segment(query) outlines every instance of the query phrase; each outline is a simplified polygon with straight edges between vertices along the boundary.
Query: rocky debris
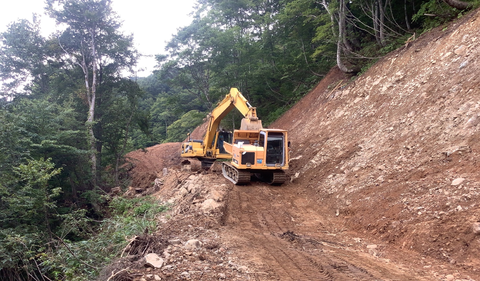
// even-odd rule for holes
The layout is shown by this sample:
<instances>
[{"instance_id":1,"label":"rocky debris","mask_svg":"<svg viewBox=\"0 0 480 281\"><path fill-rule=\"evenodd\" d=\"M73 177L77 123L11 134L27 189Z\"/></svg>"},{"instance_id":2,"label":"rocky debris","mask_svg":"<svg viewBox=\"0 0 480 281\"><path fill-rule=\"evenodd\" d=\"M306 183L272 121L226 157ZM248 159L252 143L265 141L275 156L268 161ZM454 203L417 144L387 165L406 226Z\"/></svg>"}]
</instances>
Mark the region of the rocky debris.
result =
<instances>
[{"instance_id":1,"label":"rocky debris","mask_svg":"<svg viewBox=\"0 0 480 281\"><path fill-rule=\"evenodd\" d=\"M452 281L456 278L452 275L450 274L448 275L446 275L445 278L446 281Z\"/></svg>"},{"instance_id":2,"label":"rocky debris","mask_svg":"<svg viewBox=\"0 0 480 281\"><path fill-rule=\"evenodd\" d=\"M292 176L291 175L290 182L292 183L295 179L299 178L300 174L301 173L297 172Z\"/></svg>"},{"instance_id":3,"label":"rocky debris","mask_svg":"<svg viewBox=\"0 0 480 281\"><path fill-rule=\"evenodd\" d=\"M178 239L172 239L168 241L171 245L180 245L183 243Z\"/></svg>"},{"instance_id":4,"label":"rocky debris","mask_svg":"<svg viewBox=\"0 0 480 281\"><path fill-rule=\"evenodd\" d=\"M155 191L156 189L156 191L160 189L161 188L163 184L163 180L160 178L156 178L154 181L154 185L153 187Z\"/></svg>"},{"instance_id":5,"label":"rocky debris","mask_svg":"<svg viewBox=\"0 0 480 281\"><path fill-rule=\"evenodd\" d=\"M476 235L480 235L480 222L475 222L472 227L473 233Z\"/></svg>"},{"instance_id":6,"label":"rocky debris","mask_svg":"<svg viewBox=\"0 0 480 281\"><path fill-rule=\"evenodd\" d=\"M463 183L465 180L464 178L458 178L454 180L453 180L451 184L453 186L457 186Z\"/></svg>"},{"instance_id":7,"label":"rocky debris","mask_svg":"<svg viewBox=\"0 0 480 281\"><path fill-rule=\"evenodd\" d=\"M145 263L147 266L151 266L155 268L160 268L163 266L164 262L164 260L156 254L154 253L150 253L145 256Z\"/></svg>"},{"instance_id":8,"label":"rocky debris","mask_svg":"<svg viewBox=\"0 0 480 281\"><path fill-rule=\"evenodd\" d=\"M220 184L220 188L215 188L210 191L210 193L209 197L217 202L221 202L225 196L225 191L227 187L226 184L222 184L221 186Z\"/></svg>"},{"instance_id":9,"label":"rocky debris","mask_svg":"<svg viewBox=\"0 0 480 281\"><path fill-rule=\"evenodd\" d=\"M198 240L196 239L190 239L192 240L188 240L185 244L184 247L186 250L193 251L200 247L201 247L202 243Z\"/></svg>"},{"instance_id":10,"label":"rocky debris","mask_svg":"<svg viewBox=\"0 0 480 281\"><path fill-rule=\"evenodd\" d=\"M329 219L343 219L347 230L377 239L391 246L410 250L441 262L445 261L467 271L473 279L480 279L478 271L480 250L477 237L472 240L472 222L478 219L480 196L479 151L480 97L478 93L479 79L473 72L480 70L480 43L478 36L480 11L476 11L448 28L448 33L440 29L416 39L411 48L400 50L387 56L354 81L334 81L332 77L326 77L318 86L271 126L288 130L292 148L292 159L302 155L300 159L290 162L290 175L301 174L289 184L314 189L318 195L314 200L327 206ZM345 83L346 87L336 88L338 83ZM336 74L335 78L341 78L341 74ZM341 215L336 216L338 207Z\"/></svg>"},{"instance_id":11,"label":"rocky debris","mask_svg":"<svg viewBox=\"0 0 480 281\"><path fill-rule=\"evenodd\" d=\"M185 207L184 203L190 202L188 208L194 208L206 214L209 214L213 212L219 212L224 205L223 200L225 196L227 188L224 179L221 175L216 176L217 182L213 182L208 178L213 175L205 174L189 174L187 177L179 182L174 189L170 189L167 201L173 204L182 206L181 208Z\"/></svg>"},{"instance_id":12,"label":"rocky debris","mask_svg":"<svg viewBox=\"0 0 480 281\"><path fill-rule=\"evenodd\" d=\"M203 211L208 213L209 212L216 209L221 206L221 204L217 202L213 199L206 199L201 205L201 207Z\"/></svg>"},{"instance_id":13,"label":"rocky debris","mask_svg":"<svg viewBox=\"0 0 480 281\"><path fill-rule=\"evenodd\" d=\"M372 244L366 246L368 253L374 256L378 256L378 252L377 254L378 249L378 245Z\"/></svg>"},{"instance_id":14,"label":"rocky debris","mask_svg":"<svg viewBox=\"0 0 480 281\"><path fill-rule=\"evenodd\" d=\"M121 187L115 187L111 189L110 193L113 195L117 196L121 194L122 192Z\"/></svg>"},{"instance_id":15,"label":"rocky debris","mask_svg":"<svg viewBox=\"0 0 480 281\"><path fill-rule=\"evenodd\" d=\"M465 126L467 128L471 128L477 126L480 122L480 117L479 115L475 115L471 117L467 122Z\"/></svg>"},{"instance_id":16,"label":"rocky debris","mask_svg":"<svg viewBox=\"0 0 480 281\"><path fill-rule=\"evenodd\" d=\"M221 208L208 208L210 212L204 212L205 202L218 206L224 204L224 200L228 187L225 183L225 179L221 175L202 173L182 173L175 169L170 168L168 174L159 173L157 180L163 183L161 188L153 196L164 202L171 201L168 213L163 213L159 218L158 232L153 233L133 238L124 251L128 256L129 268L121 272L123 280L147 281L160 280L232 280L237 281L249 279L248 267L234 257L229 249L218 236L218 231L222 218ZM112 266L117 272L127 267L119 261L116 267ZM112 275L112 269L105 273L105 281ZM147 190L142 194L148 194ZM146 255L141 253L151 253Z\"/></svg>"}]
</instances>

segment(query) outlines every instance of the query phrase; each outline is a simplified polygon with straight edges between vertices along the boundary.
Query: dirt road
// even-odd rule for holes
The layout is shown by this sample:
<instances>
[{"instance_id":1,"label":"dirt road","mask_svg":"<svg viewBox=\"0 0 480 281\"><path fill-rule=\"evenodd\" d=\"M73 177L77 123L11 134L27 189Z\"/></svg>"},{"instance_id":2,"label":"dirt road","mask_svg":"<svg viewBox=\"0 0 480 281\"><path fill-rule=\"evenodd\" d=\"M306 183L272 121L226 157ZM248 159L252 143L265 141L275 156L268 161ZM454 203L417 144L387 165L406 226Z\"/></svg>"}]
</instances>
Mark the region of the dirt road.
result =
<instances>
[{"instance_id":1,"label":"dirt road","mask_svg":"<svg viewBox=\"0 0 480 281\"><path fill-rule=\"evenodd\" d=\"M361 243L360 238L352 239L345 236L341 227L343 219L339 218L334 222L329 222L323 214L328 211L315 202L308 190L299 188L292 185L279 187L270 186L260 183L244 186L230 186L223 223L225 227L222 236L226 238L226 243L237 252L243 260L248 260L255 265L257 272L251 274L252 280L435 280L420 276L411 270L406 270L382 258L376 257L378 245L371 245L367 246L370 253L357 250L353 244Z\"/></svg>"}]
</instances>

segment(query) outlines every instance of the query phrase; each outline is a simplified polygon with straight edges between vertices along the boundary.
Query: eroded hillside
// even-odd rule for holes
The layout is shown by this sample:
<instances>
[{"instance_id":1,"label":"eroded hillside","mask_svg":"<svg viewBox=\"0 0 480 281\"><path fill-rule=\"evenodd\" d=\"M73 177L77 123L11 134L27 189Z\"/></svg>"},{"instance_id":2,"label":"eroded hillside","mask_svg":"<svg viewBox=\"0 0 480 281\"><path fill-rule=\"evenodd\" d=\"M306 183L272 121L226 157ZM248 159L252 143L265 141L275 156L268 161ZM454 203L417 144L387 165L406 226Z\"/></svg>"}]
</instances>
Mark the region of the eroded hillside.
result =
<instances>
[{"instance_id":1,"label":"eroded hillside","mask_svg":"<svg viewBox=\"0 0 480 281\"><path fill-rule=\"evenodd\" d=\"M319 87L273 125L288 129L294 145L292 156L298 159L292 162L292 173L299 173L295 184L308 185L317 190L322 203L331 207L331 214L336 212L345 217L348 229L367 236L372 235L387 244L406 249L471 270L479 268L480 238L471 230L480 219L479 193L480 189L479 157L480 103L480 39L479 35L480 23L478 12L443 29L434 30L384 58L363 75L354 81L344 80L339 88L330 90Z\"/></svg>"},{"instance_id":2,"label":"eroded hillside","mask_svg":"<svg viewBox=\"0 0 480 281\"><path fill-rule=\"evenodd\" d=\"M144 190L171 204L171 212L163 217L158 232L149 236L159 242L150 248L144 245L145 252L155 252L165 260L161 267L145 269L141 254L131 255L128 263L121 266L130 270L129 280L286 280L480 280L480 235L475 232L480 219L479 126L480 120L480 20L478 10L448 26L433 30L385 57L359 78L350 79L334 68L314 90L270 127L287 129L292 143L290 181L278 188L257 181L245 186L233 186L213 169L209 172L181 170L172 163L179 162L179 144L165 144L130 155L138 162L131 172L135 183L140 185L139 193ZM199 240L193 249L190 240ZM113 271L105 276L114 276Z\"/></svg>"}]
</instances>

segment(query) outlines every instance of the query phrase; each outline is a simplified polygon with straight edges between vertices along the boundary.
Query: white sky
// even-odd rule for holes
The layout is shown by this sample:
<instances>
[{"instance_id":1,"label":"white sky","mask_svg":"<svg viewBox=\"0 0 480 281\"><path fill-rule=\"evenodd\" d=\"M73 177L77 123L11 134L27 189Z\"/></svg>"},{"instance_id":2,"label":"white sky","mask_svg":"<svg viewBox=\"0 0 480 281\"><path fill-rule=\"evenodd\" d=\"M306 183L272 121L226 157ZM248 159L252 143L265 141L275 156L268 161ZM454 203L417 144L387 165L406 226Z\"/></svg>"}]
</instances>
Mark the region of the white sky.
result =
<instances>
[{"instance_id":1,"label":"white sky","mask_svg":"<svg viewBox=\"0 0 480 281\"><path fill-rule=\"evenodd\" d=\"M158 54L165 53L164 49L167 43L176 32L178 28L186 26L191 23L191 18L189 15L193 10L195 0L112 0L112 8L120 17L123 22L123 30L124 34L133 34L135 46L140 53L149 57L142 57L139 62L139 67L138 76L148 76L154 68L155 64L154 55ZM42 23L42 35L46 36L52 32L55 28L55 24L53 20L44 15L44 0L14 0L12 1L2 1L2 6L0 9L0 32L4 32L7 28L8 24L19 19L26 19L32 21L32 14L35 13L41 15Z\"/></svg>"}]
</instances>

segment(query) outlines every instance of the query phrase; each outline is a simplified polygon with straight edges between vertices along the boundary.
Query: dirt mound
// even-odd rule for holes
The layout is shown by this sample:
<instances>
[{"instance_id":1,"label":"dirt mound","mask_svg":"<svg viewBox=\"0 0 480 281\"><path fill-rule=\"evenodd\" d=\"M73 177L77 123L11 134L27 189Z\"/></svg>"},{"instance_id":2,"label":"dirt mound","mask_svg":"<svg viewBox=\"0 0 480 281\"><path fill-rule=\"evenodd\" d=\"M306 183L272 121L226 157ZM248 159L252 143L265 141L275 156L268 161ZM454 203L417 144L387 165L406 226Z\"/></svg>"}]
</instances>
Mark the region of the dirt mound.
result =
<instances>
[{"instance_id":1,"label":"dirt mound","mask_svg":"<svg viewBox=\"0 0 480 281\"><path fill-rule=\"evenodd\" d=\"M146 149L142 149L131 152L126 155L130 167L129 172L132 187L136 188L139 193L154 185L154 182L157 177L161 176L164 168L173 167L180 165L181 159L180 155L181 147L181 143L166 143L153 146Z\"/></svg>"},{"instance_id":2,"label":"dirt mound","mask_svg":"<svg viewBox=\"0 0 480 281\"><path fill-rule=\"evenodd\" d=\"M208 117L204 119L204 123L199 126L193 131L191 132L190 136L185 139L184 141L193 140L203 140L203 139L208 128L209 123L209 119Z\"/></svg>"}]
</instances>

